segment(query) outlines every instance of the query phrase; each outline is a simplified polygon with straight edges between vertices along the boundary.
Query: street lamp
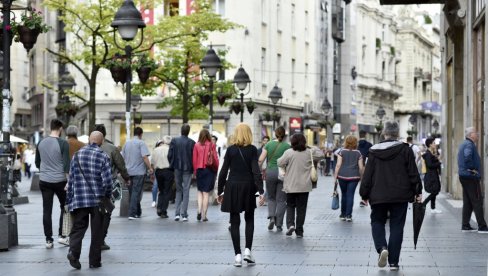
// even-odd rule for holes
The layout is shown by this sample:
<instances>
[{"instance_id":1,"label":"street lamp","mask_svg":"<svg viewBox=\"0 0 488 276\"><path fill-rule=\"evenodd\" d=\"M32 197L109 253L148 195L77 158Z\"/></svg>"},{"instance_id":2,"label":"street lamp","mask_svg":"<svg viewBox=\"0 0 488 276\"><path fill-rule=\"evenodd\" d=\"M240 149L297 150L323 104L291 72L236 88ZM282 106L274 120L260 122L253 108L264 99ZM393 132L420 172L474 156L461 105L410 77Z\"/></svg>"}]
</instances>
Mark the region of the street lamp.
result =
<instances>
[{"instance_id":1,"label":"street lamp","mask_svg":"<svg viewBox=\"0 0 488 276\"><path fill-rule=\"evenodd\" d=\"M251 81L248 74L247 73L244 69L241 64L240 68L239 68L234 77L234 82L239 90L241 91L240 95L241 105L241 115L240 120L241 124L243 122L244 106L244 95L249 93L250 89L245 93L243 92Z\"/></svg>"},{"instance_id":2,"label":"street lamp","mask_svg":"<svg viewBox=\"0 0 488 276\"><path fill-rule=\"evenodd\" d=\"M141 106L142 97L138 94L134 94L136 95L131 95L131 103L133 110L134 118L134 122L133 129L135 132L136 124L136 112ZM140 125L140 122L139 123Z\"/></svg>"},{"instance_id":3,"label":"street lamp","mask_svg":"<svg viewBox=\"0 0 488 276\"><path fill-rule=\"evenodd\" d=\"M327 141L327 145L328 145L333 142L333 138L331 134L331 130L330 128L332 127L330 123L329 122L329 118L328 118L332 109L332 105L331 104L326 97L323 101L321 105L321 111L322 109L324 116L325 114L326 127Z\"/></svg>"},{"instance_id":4,"label":"street lamp","mask_svg":"<svg viewBox=\"0 0 488 276\"><path fill-rule=\"evenodd\" d=\"M66 104L70 103L70 101L69 96L67 96L64 92L72 90L75 85L76 87L76 83L73 76L68 72L70 71L65 71L61 76L58 85L60 93L59 94L60 99L57 101L61 104ZM63 116L63 120L67 126L69 124L70 114L64 111Z\"/></svg>"},{"instance_id":5,"label":"street lamp","mask_svg":"<svg viewBox=\"0 0 488 276\"><path fill-rule=\"evenodd\" d=\"M380 120L379 124L375 126L376 131L380 133L382 131L383 127L382 118L386 115L386 111L384 109L382 105L380 105L376 111L376 115L379 119Z\"/></svg>"},{"instance_id":6,"label":"street lamp","mask_svg":"<svg viewBox=\"0 0 488 276\"><path fill-rule=\"evenodd\" d=\"M439 127L439 123L436 119L434 120L432 125L434 129L434 133L437 134Z\"/></svg>"},{"instance_id":7,"label":"street lamp","mask_svg":"<svg viewBox=\"0 0 488 276\"><path fill-rule=\"evenodd\" d=\"M129 43L123 48L118 45L115 35L116 32L114 30L114 40L117 47L124 50L127 59L131 62L133 50L138 48L142 45L143 39L143 30L146 25L139 10L135 6L133 0L125 0L122 5L116 13L113 21L111 25L114 29L118 31L123 40L128 41L132 41L137 34L139 29L141 29L141 38L139 44L134 49ZM131 96L131 88L132 72L129 68L126 78L126 141L130 140L130 130Z\"/></svg>"},{"instance_id":8,"label":"street lamp","mask_svg":"<svg viewBox=\"0 0 488 276\"><path fill-rule=\"evenodd\" d=\"M281 93L282 89L277 86L277 84L275 84L275 85L270 92L269 96L268 97L271 101L273 104L273 108L274 114L275 114L277 110L276 106L280 99L281 100L283 98ZM273 131L275 128L275 124L276 122L273 118Z\"/></svg>"},{"instance_id":9,"label":"street lamp","mask_svg":"<svg viewBox=\"0 0 488 276\"><path fill-rule=\"evenodd\" d=\"M209 82L208 91L210 95L210 104L209 109L210 107L209 122L209 130L211 134L213 131L213 90L214 80L216 76L217 71L222 68L221 60L220 59L212 48L212 46L210 46L201 62L200 66L205 72L209 78Z\"/></svg>"}]
</instances>

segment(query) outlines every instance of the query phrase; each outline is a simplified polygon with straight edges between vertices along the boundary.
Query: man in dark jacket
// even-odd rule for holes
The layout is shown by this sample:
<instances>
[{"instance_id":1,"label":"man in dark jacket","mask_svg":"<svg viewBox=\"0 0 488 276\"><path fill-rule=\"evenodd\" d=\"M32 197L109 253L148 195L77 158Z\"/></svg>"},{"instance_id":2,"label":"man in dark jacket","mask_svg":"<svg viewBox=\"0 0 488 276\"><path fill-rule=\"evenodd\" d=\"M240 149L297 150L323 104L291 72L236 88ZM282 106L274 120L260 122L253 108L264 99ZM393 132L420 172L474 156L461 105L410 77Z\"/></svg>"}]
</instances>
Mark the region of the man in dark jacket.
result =
<instances>
[{"instance_id":1,"label":"man in dark jacket","mask_svg":"<svg viewBox=\"0 0 488 276\"><path fill-rule=\"evenodd\" d=\"M366 131L362 130L359 131L359 136L360 138L358 144L358 149L360 152L363 158L363 162L364 166L366 164L366 160L368 157L369 150L372 146L372 144L366 140Z\"/></svg>"},{"instance_id":2,"label":"man in dark jacket","mask_svg":"<svg viewBox=\"0 0 488 276\"><path fill-rule=\"evenodd\" d=\"M188 138L190 127L188 124L184 124L181 128L181 136L171 140L170 148L168 154L168 159L172 168L174 169L175 173L176 192L175 215L175 221L183 220L181 221L188 221L188 216L187 211L189 199L189 193L193 169L192 160L193 149L195 142Z\"/></svg>"},{"instance_id":3,"label":"man in dark jacket","mask_svg":"<svg viewBox=\"0 0 488 276\"><path fill-rule=\"evenodd\" d=\"M478 233L488 233L488 228L484 219L483 204L483 197L481 193L480 178L481 180L481 160L475 143L478 143L479 135L474 127L468 127L465 131L466 140L460 145L457 158L458 160L458 172L460 181L463 187L463 200L462 223L462 232L473 232L477 230L471 227L469 222L472 212L474 211L478 225Z\"/></svg>"},{"instance_id":4,"label":"man in dark jacket","mask_svg":"<svg viewBox=\"0 0 488 276\"><path fill-rule=\"evenodd\" d=\"M406 218L408 202L413 202L415 198L421 202L422 187L421 180L415 162L415 157L412 150L407 144L397 141L399 134L399 130L398 123L394 121L385 122L383 133L385 140L380 143L373 146L369 152L369 158L361 183L360 190L360 194L363 200L370 203L372 211L371 218L372 234L376 250L379 254L378 265L380 268L386 266L388 260L391 270L398 270L398 265L403 237L403 230ZM387 243L385 236L385 226L388 214L390 221L390 232L389 243Z\"/></svg>"}]
</instances>

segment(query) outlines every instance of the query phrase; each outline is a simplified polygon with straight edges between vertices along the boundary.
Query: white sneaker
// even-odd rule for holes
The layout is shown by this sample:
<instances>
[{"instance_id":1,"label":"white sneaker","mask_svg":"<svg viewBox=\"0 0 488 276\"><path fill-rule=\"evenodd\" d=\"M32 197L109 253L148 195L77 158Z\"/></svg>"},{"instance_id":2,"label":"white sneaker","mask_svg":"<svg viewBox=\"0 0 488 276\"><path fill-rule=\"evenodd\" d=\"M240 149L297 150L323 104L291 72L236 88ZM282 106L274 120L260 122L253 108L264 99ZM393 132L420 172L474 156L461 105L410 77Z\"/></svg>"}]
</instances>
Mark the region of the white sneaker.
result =
<instances>
[{"instance_id":1,"label":"white sneaker","mask_svg":"<svg viewBox=\"0 0 488 276\"><path fill-rule=\"evenodd\" d=\"M154 200L151 205L151 207L154 207L152 208L156 207L156 203Z\"/></svg>"},{"instance_id":2,"label":"white sneaker","mask_svg":"<svg viewBox=\"0 0 488 276\"><path fill-rule=\"evenodd\" d=\"M66 246L69 246L69 237L64 237L60 236L58 239L58 243L62 244Z\"/></svg>"},{"instance_id":3,"label":"white sneaker","mask_svg":"<svg viewBox=\"0 0 488 276\"><path fill-rule=\"evenodd\" d=\"M180 220L180 216L178 215L176 215L174 219L175 221L179 221Z\"/></svg>"},{"instance_id":4,"label":"white sneaker","mask_svg":"<svg viewBox=\"0 0 488 276\"><path fill-rule=\"evenodd\" d=\"M183 217L182 220L183 222L187 222L188 220L188 218L187 217Z\"/></svg>"},{"instance_id":5,"label":"white sneaker","mask_svg":"<svg viewBox=\"0 0 488 276\"><path fill-rule=\"evenodd\" d=\"M388 254L389 254L388 250L385 248L383 248L380 253L379 255L378 262L378 267L380 267L381 268L386 266L388 258Z\"/></svg>"},{"instance_id":6,"label":"white sneaker","mask_svg":"<svg viewBox=\"0 0 488 276\"><path fill-rule=\"evenodd\" d=\"M135 220L138 218L130 216L127 218L130 220Z\"/></svg>"},{"instance_id":7,"label":"white sneaker","mask_svg":"<svg viewBox=\"0 0 488 276\"><path fill-rule=\"evenodd\" d=\"M51 240L45 242L47 243L45 245L47 249L52 249L53 247L53 241L49 241Z\"/></svg>"},{"instance_id":8,"label":"white sneaker","mask_svg":"<svg viewBox=\"0 0 488 276\"><path fill-rule=\"evenodd\" d=\"M434 214L440 214L443 212L441 210L437 209L431 209L431 213Z\"/></svg>"},{"instance_id":9,"label":"white sneaker","mask_svg":"<svg viewBox=\"0 0 488 276\"><path fill-rule=\"evenodd\" d=\"M249 264L247 265L255 265L255 260L252 255L251 252L251 250L247 248L245 248L244 255L243 259Z\"/></svg>"},{"instance_id":10,"label":"white sneaker","mask_svg":"<svg viewBox=\"0 0 488 276\"><path fill-rule=\"evenodd\" d=\"M239 267L243 266L242 265L242 258L241 254L237 254L235 257L235 261L234 266Z\"/></svg>"}]
</instances>

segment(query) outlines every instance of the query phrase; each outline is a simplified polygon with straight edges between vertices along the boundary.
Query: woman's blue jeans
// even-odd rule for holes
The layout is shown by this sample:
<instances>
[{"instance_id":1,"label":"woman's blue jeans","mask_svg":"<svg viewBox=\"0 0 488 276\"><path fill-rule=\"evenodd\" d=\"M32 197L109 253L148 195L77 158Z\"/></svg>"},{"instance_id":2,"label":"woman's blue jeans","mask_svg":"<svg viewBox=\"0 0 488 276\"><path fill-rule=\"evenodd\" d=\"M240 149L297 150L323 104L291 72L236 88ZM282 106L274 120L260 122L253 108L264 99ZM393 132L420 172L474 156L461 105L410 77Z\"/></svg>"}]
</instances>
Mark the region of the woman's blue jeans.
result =
<instances>
[{"instance_id":1,"label":"woman's blue jeans","mask_svg":"<svg viewBox=\"0 0 488 276\"><path fill-rule=\"evenodd\" d=\"M354 197L357 186L359 181L357 180L347 180L339 179L339 184L341 191L341 216L352 216L352 212L354 203Z\"/></svg>"}]
</instances>

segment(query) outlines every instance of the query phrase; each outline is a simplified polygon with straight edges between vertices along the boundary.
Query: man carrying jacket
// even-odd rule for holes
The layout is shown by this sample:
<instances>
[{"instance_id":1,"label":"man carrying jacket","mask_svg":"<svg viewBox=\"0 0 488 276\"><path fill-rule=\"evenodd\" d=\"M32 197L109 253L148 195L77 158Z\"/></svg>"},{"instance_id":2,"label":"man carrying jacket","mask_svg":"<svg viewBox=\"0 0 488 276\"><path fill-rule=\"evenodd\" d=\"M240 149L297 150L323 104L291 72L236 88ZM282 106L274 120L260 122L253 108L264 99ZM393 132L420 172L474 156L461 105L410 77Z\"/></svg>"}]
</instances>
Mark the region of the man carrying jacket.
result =
<instances>
[{"instance_id":1,"label":"man carrying jacket","mask_svg":"<svg viewBox=\"0 0 488 276\"><path fill-rule=\"evenodd\" d=\"M421 200L422 188L421 180L415 162L415 157L412 150L408 145L397 140L399 136L399 127L397 122L393 121L387 121L382 133L386 139L370 148L368 160L361 182L360 190L360 194L363 200L370 203L372 212L371 217L372 234L376 250L379 254L378 267L385 267L388 261L390 265L390 269L395 271L399 269L399 260L407 211L408 202L413 202L415 198L420 202ZM389 242L387 243L385 235L385 226L389 212L390 232Z\"/></svg>"},{"instance_id":2,"label":"man carrying jacket","mask_svg":"<svg viewBox=\"0 0 488 276\"><path fill-rule=\"evenodd\" d=\"M469 232L488 233L488 228L484 218L483 205L483 197L481 193L480 178L481 180L481 160L476 147L479 137L479 135L474 127L469 127L465 129L465 136L466 140L460 145L457 158L458 160L458 172L460 181L463 188L463 199L462 222L462 232ZM470 218L473 211L474 211L478 225L478 231L470 226Z\"/></svg>"}]
</instances>

